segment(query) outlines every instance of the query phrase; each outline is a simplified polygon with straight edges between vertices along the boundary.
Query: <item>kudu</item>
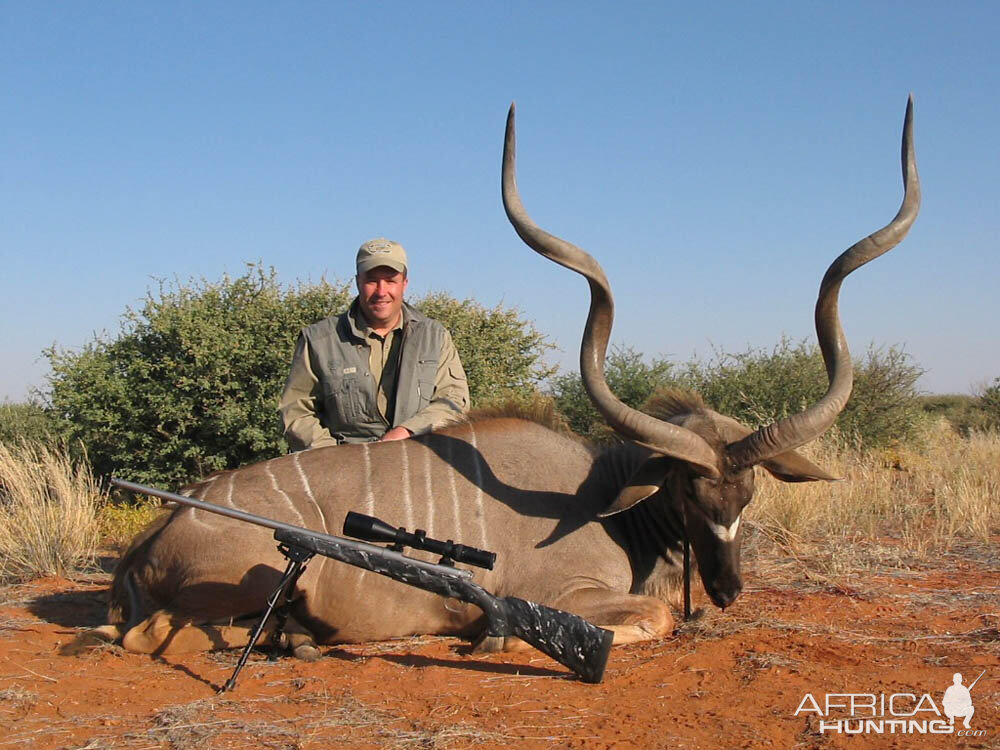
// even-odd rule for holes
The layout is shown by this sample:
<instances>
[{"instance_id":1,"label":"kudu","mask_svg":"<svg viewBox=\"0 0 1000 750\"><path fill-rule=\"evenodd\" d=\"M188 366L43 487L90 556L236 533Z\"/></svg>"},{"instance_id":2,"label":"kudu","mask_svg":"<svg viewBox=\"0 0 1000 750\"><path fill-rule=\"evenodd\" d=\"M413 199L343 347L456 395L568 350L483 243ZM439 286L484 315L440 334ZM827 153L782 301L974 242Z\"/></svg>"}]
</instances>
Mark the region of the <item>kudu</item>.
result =
<instances>
[{"instance_id":1,"label":"kudu","mask_svg":"<svg viewBox=\"0 0 1000 750\"><path fill-rule=\"evenodd\" d=\"M917 215L920 198L912 141L912 100L907 105L902 139L903 203L893 222L848 249L832 263L822 281L814 319L830 382L826 396L804 411L755 431L706 407L697 396L673 393L661 398L653 416L626 406L610 390L602 372L613 316L611 289L599 264L586 252L540 229L525 213L515 183L514 107L508 117L502 167L502 199L511 224L526 244L544 256L583 275L590 282L591 304L581 350L581 371L586 390L605 419L627 441L601 452L538 423L509 417L473 418L409 440L323 448L294 454L216 474L183 490L187 495L333 534L351 509L499 553L493 571L476 571L477 582L498 595L516 596L573 612L615 632L615 644L660 637L673 629L669 604L679 602L683 540L688 537L706 594L719 608L729 606L740 593L741 516L754 491L754 467L759 465L784 481L828 480L832 477L793 450L827 431L846 403L852 387L852 365L838 315L838 291L846 275L900 243ZM237 620L261 611L285 564L267 530L189 508L177 508L138 536L120 562L111 587L110 622L100 637L121 637L128 650L160 654L242 645L247 631ZM315 659L318 643L370 641L414 634L475 635L482 626L477 611L324 558L315 560L299 582L285 636L297 655ZM484 649L517 648L519 644L491 642Z\"/></svg>"}]
</instances>

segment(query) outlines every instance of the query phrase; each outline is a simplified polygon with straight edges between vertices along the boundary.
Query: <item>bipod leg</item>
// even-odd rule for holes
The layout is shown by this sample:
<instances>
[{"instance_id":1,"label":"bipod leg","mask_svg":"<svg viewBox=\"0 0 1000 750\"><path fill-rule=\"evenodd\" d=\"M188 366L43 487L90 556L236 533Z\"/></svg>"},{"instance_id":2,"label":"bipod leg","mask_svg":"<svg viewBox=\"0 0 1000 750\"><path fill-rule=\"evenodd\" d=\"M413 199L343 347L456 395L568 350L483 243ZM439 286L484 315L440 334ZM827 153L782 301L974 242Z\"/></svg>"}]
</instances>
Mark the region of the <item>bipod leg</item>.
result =
<instances>
[{"instance_id":1,"label":"bipod leg","mask_svg":"<svg viewBox=\"0 0 1000 750\"><path fill-rule=\"evenodd\" d=\"M289 545L279 544L278 550L289 560L286 569L277 587L267 601L267 608L258 622L232 674L225 684L218 692L219 695L232 689L235 685L237 677L248 659L250 654L260 637L269 619L279 602L283 599L282 606L287 606L291 601L292 593L309 560L313 557L313 553L301 548Z\"/></svg>"}]
</instances>

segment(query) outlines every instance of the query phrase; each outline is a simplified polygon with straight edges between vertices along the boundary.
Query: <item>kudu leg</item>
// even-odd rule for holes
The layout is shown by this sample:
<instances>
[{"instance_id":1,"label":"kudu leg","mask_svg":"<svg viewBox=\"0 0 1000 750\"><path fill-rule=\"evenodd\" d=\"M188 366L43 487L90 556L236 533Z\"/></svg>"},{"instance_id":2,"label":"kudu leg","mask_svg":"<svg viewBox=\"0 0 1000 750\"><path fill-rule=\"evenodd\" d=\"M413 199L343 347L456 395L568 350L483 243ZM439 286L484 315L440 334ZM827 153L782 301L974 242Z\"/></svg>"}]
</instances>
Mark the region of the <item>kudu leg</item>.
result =
<instances>
[{"instance_id":1,"label":"kudu leg","mask_svg":"<svg viewBox=\"0 0 1000 750\"><path fill-rule=\"evenodd\" d=\"M249 640L251 633L257 622L257 618L246 618L219 623L197 624L163 610L159 610L128 631L123 638L123 646L128 651L159 656L244 647ZM288 617L277 644L289 648L296 657L312 662L321 656L312 634L293 617ZM263 643L274 643L274 625L272 621L265 630Z\"/></svg>"},{"instance_id":2,"label":"kudu leg","mask_svg":"<svg viewBox=\"0 0 1000 750\"><path fill-rule=\"evenodd\" d=\"M100 647L114 644L121 640L124 634L122 628L117 625L105 625L86 630L80 633L70 642L61 646L59 651L61 655L68 656L79 655Z\"/></svg>"}]
</instances>

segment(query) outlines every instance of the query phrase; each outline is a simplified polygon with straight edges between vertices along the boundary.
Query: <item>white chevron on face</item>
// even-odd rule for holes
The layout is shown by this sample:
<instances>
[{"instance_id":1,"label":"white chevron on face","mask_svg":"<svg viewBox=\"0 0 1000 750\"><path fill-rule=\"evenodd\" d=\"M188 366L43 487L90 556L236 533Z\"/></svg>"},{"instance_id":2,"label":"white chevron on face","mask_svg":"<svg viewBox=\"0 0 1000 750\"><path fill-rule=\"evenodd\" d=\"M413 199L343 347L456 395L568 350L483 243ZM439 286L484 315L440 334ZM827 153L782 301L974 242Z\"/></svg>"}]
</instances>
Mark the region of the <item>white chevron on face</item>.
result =
<instances>
[{"instance_id":1,"label":"white chevron on face","mask_svg":"<svg viewBox=\"0 0 1000 750\"><path fill-rule=\"evenodd\" d=\"M735 540L741 520L741 516L738 516L734 522L728 527L718 524L706 519L706 523L717 538L724 542L731 542Z\"/></svg>"}]
</instances>

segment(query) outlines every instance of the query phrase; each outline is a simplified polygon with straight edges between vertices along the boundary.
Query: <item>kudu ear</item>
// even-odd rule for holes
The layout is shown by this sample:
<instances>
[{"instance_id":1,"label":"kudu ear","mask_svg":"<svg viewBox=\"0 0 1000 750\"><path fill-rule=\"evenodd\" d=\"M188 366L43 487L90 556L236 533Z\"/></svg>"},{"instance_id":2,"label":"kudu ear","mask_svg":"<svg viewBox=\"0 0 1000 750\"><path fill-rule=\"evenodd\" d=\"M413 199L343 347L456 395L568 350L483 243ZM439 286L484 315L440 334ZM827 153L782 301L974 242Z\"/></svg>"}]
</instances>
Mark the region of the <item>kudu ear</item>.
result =
<instances>
[{"instance_id":1,"label":"kudu ear","mask_svg":"<svg viewBox=\"0 0 1000 750\"><path fill-rule=\"evenodd\" d=\"M837 481L841 479L830 474L793 450L778 455L759 464L778 479L787 482L826 481Z\"/></svg>"},{"instance_id":2,"label":"kudu ear","mask_svg":"<svg viewBox=\"0 0 1000 750\"><path fill-rule=\"evenodd\" d=\"M610 506L599 514L599 517L607 517L629 509L638 503L648 498L661 489L666 479L670 458L665 456L653 456L642 463L626 483Z\"/></svg>"}]
</instances>

